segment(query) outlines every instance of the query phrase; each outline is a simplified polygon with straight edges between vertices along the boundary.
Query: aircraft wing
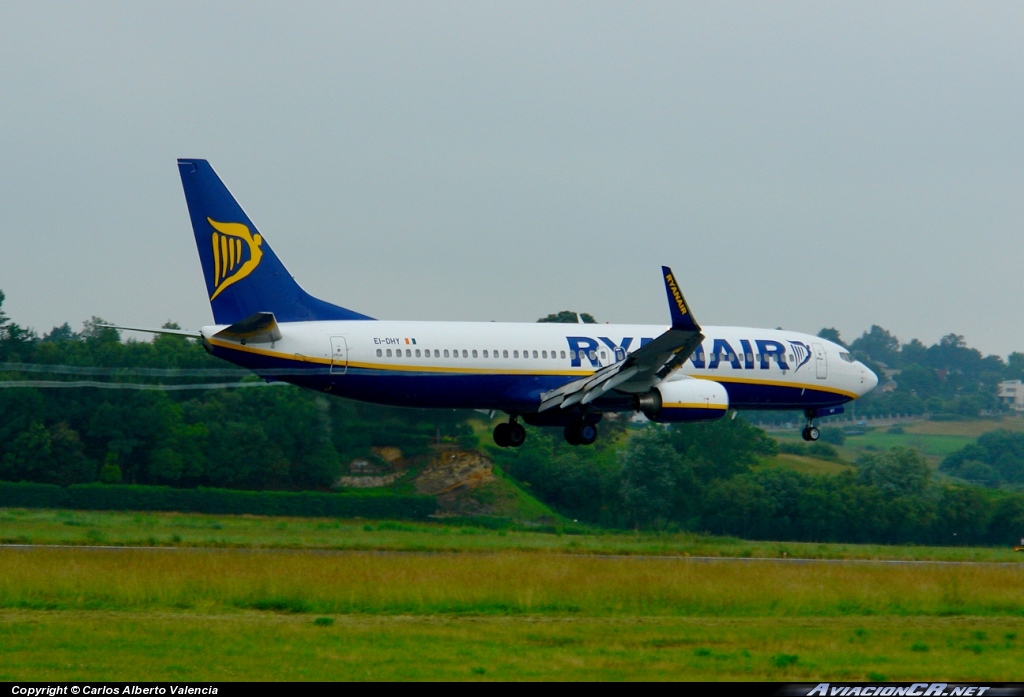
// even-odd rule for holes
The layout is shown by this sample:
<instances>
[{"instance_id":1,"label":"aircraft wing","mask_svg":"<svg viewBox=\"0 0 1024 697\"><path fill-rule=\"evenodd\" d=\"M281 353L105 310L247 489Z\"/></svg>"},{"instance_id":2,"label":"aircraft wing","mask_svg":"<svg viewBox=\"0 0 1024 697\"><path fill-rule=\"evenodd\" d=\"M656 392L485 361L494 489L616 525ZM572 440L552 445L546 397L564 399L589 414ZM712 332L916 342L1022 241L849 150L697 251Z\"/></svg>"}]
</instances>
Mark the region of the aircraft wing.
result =
<instances>
[{"instance_id":1,"label":"aircraft wing","mask_svg":"<svg viewBox=\"0 0 1024 697\"><path fill-rule=\"evenodd\" d=\"M591 375L569 383L542 395L539 411L543 412L556 406L565 409L578 404L585 405L618 387L627 385L652 386L666 379L682 365L704 338L700 328L690 313L672 272L668 267L662 267L672 324L666 331L652 341L631 353L622 361L600 369Z\"/></svg>"}]
</instances>

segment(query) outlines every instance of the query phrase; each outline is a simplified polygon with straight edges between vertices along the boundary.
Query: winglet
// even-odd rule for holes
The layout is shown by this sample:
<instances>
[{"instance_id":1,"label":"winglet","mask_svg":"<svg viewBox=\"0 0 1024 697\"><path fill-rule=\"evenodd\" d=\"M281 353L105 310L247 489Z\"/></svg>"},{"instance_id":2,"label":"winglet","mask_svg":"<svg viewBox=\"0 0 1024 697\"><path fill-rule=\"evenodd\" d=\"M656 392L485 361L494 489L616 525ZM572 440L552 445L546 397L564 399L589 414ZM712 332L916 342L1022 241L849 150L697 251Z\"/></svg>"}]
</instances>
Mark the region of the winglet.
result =
<instances>
[{"instance_id":1,"label":"winglet","mask_svg":"<svg viewBox=\"0 0 1024 697\"><path fill-rule=\"evenodd\" d=\"M669 267L663 266L662 271L665 283L672 324L672 329L699 332L700 328L690 313L673 273Z\"/></svg>"}]
</instances>

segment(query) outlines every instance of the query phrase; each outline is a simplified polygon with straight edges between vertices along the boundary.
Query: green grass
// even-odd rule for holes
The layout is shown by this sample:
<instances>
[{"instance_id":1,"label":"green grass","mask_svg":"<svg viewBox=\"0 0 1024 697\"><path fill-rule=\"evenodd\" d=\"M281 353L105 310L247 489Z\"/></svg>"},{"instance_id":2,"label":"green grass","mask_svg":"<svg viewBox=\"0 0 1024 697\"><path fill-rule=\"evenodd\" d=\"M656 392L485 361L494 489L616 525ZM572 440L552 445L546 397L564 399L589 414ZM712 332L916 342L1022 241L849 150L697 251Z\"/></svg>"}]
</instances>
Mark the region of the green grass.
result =
<instances>
[{"instance_id":1,"label":"green grass","mask_svg":"<svg viewBox=\"0 0 1024 697\"><path fill-rule=\"evenodd\" d=\"M702 618L497 618L336 616L333 625L317 625L309 616L256 613L221 615L14 611L0 613L0 681L441 680L734 680L815 681L819 679L914 681L925 675L951 681L1024 681L1020 641L1005 636L1024 636L1024 621L1019 619L953 618L706 619Z\"/></svg>"},{"instance_id":2,"label":"green grass","mask_svg":"<svg viewBox=\"0 0 1024 697\"><path fill-rule=\"evenodd\" d=\"M781 453L774 457L764 458L759 467L783 467L803 474L818 475L834 475L851 469L851 465L816 458L808 456L796 455L785 453Z\"/></svg>"},{"instance_id":3,"label":"green grass","mask_svg":"<svg viewBox=\"0 0 1024 697\"><path fill-rule=\"evenodd\" d=\"M867 432L863 435L849 436L841 450L860 452L872 447L877 450L887 450L893 447L909 447L917 449L924 455L931 458L943 458L970 443L974 442L975 438L963 435L929 434L916 433L892 434L879 430Z\"/></svg>"},{"instance_id":4,"label":"green grass","mask_svg":"<svg viewBox=\"0 0 1024 697\"><path fill-rule=\"evenodd\" d=\"M164 514L0 510L0 531L73 544L121 543L154 537L172 546L166 549L0 548L0 681L403 680L916 680L923 674L949 680L1023 680L1024 606L1018 600L1024 572L1022 564L918 564L689 559L684 555L1019 561L1010 550L758 543L685 534L563 534L440 524Z\"/></svg>"},{"instance_id":5,"label":"green grass","mask_svg":"<svg viewBox=\"0 0 1024 697\"><path fill-rule=\"evenodd\" d=\"M487 554L388 554L357 552L325 553L247 550L122 550L59 548L7 549L0 551L0 609L225 612L252 610L307 614L577 616L596 617L649 616L738 617L911 616L987 616L1024 617L1024 606L1019 602L1024 566L981 564L902 564L842 562L732 561L506 552Z\"/></svg>"},{"instance_id":6,"label":"green grass","mask_svg":"<svg viewBox=\"0 0 1024 697\"><path fill-rule=\"evenodd\" d=\"M0 542L10 544L280 549L310 549L344 551L380 551L489 553L501 551L538 551L592 554L777 558L782 556L815 559L890 559L959 561L1024 562L1024 557L1008 548L933 547L751 541L691 533L589 531L582 526L504 527L491 528L441 521L434 523L166 513L147 513L29 509L0 509Z\"/></svg>"}]
</instances>

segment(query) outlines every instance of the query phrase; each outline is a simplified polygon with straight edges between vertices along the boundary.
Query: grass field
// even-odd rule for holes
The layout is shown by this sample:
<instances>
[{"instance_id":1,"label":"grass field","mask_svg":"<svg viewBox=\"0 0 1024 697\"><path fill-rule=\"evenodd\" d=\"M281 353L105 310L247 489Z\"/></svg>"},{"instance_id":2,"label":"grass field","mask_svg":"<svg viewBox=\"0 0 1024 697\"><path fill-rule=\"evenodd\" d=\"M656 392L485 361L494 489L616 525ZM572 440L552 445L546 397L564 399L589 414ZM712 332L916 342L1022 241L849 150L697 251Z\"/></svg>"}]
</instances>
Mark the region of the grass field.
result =
<instances>
[{"instance_id":1,"label":"grass field","mask_svg":"<svg viewBox=\"0 0 1024 697\"><path fill-rule=\"evenodd\" d=\"M879 680L1024 680L1024 603L1019 602L1024 566L1010 550L766 543L683 534L562 534L453 525L167 514L0 510L0 534L68 547L0 547L0 680L192 680L488 679ZM885 558L983 561L1004 563L894 563L859 561ZM163 545L138 549L95 547L150 541ZM737 560L692 558L699 555L751 557Z\"/></svg>"},{"instance_id":2,"label":"grass field","mask_svg":"<svg viewBox=\"0 0 1024 697\"><path fill-rule=\"evenodd\" d=\"M914 681L923 679L1024 681L1022 655L1024 620L995 618L599 618L403 616L343 616L327 618L247 612L224 614L0 611L0 681L443 680L748 680L813 681L826 677L833 680Z\"/></svg>"},{"instance_id":3,"label":"grass field","mask_svg":"<svg viewBox=\"0 0 1024 697\"><path fill-rule=\"evenodd\" d=\"M0 543L49 545L297 549L348 551L452 552L542 551L580 554L832 559L885 559L1024 563L1024 556L1006 548L937 547L753 541L685 533L590 531L578 525L570 528L576 535L526 528L492 529L444 521L429 523L167 513L147 513L29 509L0 509Z\"/></svg>"}]
</instances>

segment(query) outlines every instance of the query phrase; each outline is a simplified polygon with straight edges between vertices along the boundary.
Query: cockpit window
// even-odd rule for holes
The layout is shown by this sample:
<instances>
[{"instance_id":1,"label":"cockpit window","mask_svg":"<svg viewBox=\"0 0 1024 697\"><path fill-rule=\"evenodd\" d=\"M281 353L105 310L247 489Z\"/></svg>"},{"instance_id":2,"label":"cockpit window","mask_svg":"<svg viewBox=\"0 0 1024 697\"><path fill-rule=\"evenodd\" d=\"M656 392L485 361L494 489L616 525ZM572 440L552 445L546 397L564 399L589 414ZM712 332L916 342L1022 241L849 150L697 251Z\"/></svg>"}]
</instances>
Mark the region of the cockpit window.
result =
<instances>
[{"instance_id":1,"label":"cockpit window","mask_svg":"<svg viewBox=\"0 0 1024 697\"><path fill-rule=\"evenodd\" d=\"M850 353L844 352L840 352L840 357L845 361L854 364L855 360Z\"/></svg>"}]
</instances>

